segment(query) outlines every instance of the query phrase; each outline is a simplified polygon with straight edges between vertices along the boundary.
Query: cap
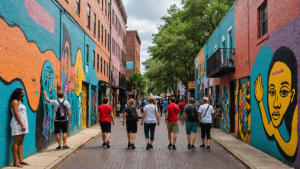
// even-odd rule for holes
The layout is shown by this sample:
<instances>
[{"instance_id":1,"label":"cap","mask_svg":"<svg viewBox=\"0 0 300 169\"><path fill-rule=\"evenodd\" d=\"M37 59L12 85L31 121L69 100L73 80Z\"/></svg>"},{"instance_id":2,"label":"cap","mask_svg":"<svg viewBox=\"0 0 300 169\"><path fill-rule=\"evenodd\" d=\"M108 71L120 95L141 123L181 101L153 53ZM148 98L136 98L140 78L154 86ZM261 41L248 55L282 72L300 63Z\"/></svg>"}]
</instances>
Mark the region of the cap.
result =
<instances>
[{"instance_id":1,"label":"cap","mask_svg":"<svg viewBox=\"0 0 300 169\"><path fill-rule=\"evenodd\" d=\"M208 101L208 98L207 97L203 97L203 100Z\"/></svg>"}]
</instances>

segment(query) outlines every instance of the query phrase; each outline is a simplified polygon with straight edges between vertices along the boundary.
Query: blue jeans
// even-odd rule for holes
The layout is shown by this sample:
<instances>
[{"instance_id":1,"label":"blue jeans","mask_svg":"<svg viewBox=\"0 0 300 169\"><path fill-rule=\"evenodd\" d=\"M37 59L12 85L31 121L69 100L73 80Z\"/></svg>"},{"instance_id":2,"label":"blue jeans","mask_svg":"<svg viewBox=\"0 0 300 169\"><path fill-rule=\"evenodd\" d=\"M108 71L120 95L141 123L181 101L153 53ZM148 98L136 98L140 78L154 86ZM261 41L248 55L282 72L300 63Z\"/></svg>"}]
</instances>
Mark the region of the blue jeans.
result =
<instances>
[{"instance_id":1,"label":"blue jeans","mask_svg":"<svg viewBox=\"0 0 300 169\"><path fill-rule=\"evenodd\" d=\"M147 124L149 123L144 123L144 128L145 138L148 139L149 139L149 129L150 131L150 140L152 140L153 142L154 138L154 134L156 125L156 123L151 123Z\"/></svg>"}]
</instances>

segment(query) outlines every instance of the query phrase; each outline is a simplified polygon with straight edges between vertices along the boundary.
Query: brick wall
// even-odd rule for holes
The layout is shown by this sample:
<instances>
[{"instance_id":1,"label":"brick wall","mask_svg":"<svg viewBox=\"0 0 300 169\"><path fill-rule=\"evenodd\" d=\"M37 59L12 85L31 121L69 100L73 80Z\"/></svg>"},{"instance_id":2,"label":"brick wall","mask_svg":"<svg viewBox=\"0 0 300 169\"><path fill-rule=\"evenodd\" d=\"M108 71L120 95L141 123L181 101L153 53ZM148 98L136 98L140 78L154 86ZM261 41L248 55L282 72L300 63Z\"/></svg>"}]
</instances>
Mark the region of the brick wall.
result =
<instances>
[{"instance_id":1,"label":"brick wall","mask_svg":"<svg viewBox=\"0 0 300 169\"><path fill-rule=\"evenodd\" d=\"M134 72L139 72L140 74L140 44L141 46L139 39L137 31L127 31L126 36L127 36L126 41L126 61L134 61L134 69L126 69L126 79Z\"/></svg>"}]
</instances>

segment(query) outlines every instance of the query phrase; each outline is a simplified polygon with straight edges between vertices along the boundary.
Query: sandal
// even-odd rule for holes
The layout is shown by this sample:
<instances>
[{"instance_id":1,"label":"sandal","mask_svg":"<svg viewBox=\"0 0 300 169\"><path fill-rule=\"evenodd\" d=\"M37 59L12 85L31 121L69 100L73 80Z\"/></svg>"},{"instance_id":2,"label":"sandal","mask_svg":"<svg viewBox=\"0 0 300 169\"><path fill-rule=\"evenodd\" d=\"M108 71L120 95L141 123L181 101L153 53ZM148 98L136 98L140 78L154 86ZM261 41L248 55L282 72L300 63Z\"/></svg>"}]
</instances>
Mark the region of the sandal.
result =
<instances>
[{"instance_id":1,"label":"sandal","mask_svg":"<svg viewBox=\"0 0 300 169\"><path fill-rule=\"evenodd\" d=\"M27 162L23 161L18 163L22 164L20 165L29 165Z\"/></svg>"},{"instance_id":2,"label":"sandal","mask_svg":"<svg viewBox=\"0 0 300 169\"><path fill-rule=\"evenodd\" d=\"M13 166L20 168L24 167L19 163L13 163Z\"/></svg>"}]
</instances>

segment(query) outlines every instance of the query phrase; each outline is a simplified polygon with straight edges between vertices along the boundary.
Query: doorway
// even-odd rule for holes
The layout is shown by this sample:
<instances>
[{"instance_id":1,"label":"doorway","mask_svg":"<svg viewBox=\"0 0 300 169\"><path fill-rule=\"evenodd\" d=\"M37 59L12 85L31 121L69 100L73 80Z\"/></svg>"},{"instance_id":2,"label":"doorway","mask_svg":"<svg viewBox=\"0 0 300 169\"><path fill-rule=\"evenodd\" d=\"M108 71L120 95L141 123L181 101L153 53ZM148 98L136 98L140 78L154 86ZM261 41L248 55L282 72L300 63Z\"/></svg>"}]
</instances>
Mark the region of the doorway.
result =
<instances>
[{"instance_id":1,"label":"doorway","mask_svg":"<svg viewBox=\"0 0 300 169\"><path fill-rule=\"evenodd\" d=\"M88 119L89 115L89 107L88 102L89 104L89 91L88 84L83 83L82 86L82 129L84 129L88 127L89 121Z\"/></svg>"},{"instance_id":2,"label":"doorway","mask_svg":"<svg viewBox=\"0 0 300 169\"><path fill-rule=\"evenodd\" d=\"M230 84L230 133L234 133L235 131L234 132L235 128L235 95L234 91L235 93L235 88L237 84L237 81L235 80L233 81L231 81Z\"/></svg>"}]
</instances>

